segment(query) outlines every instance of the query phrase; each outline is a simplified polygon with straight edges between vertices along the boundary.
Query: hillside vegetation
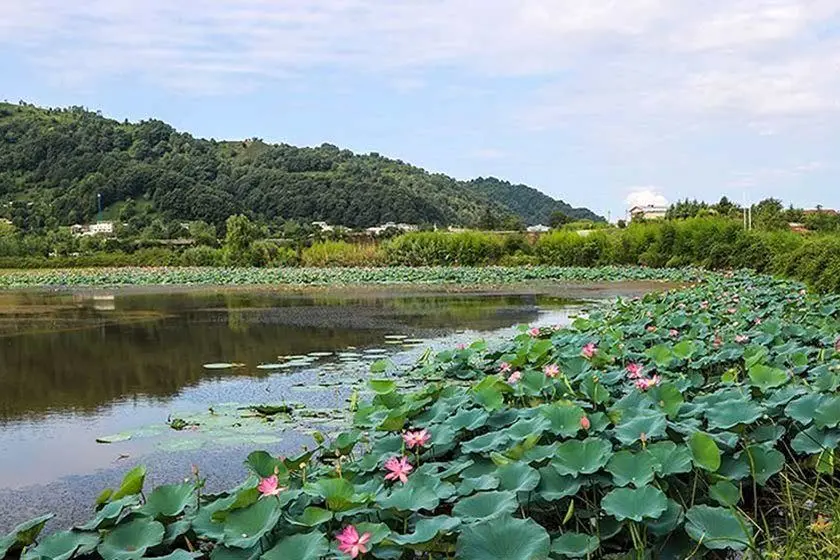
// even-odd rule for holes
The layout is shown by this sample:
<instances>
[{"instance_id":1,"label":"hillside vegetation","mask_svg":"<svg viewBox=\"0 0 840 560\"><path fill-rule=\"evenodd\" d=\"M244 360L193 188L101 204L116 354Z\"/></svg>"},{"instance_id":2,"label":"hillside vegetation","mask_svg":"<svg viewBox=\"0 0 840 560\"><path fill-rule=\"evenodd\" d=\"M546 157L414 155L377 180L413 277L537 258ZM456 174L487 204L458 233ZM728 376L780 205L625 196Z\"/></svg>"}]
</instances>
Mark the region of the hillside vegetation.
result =
<instances>
[{"instance_id":1,"label":"hillside vegetation","mask_svg":"<svg viewBox=\"0 0 840 560\"><path fill-rule=\"evenodd\" d=\"M228 142L195 138L161 121L119 122L81 108L45 109L26 104L0 103L0 217L8 217L23 231L40 231L96 219L98 194L110 218L176 221L201 220L220 227L230 215L241 213L268 224L293 219L303 222L318 220L351 227L366 227L391 221L419 224L458 225L503 227L537 219L533 211L524 212L520 201L537 199L547 207L567 208L572 218L599 218L587 209L577 210L525 186L504 184L505 196L499 196L498 189L479 188L487 179L469 184L373 153L362 156L326 143L314 148L266 143L258 139ZM126 217L114 210L129 206Z\"/></svg>"}]
</instances>

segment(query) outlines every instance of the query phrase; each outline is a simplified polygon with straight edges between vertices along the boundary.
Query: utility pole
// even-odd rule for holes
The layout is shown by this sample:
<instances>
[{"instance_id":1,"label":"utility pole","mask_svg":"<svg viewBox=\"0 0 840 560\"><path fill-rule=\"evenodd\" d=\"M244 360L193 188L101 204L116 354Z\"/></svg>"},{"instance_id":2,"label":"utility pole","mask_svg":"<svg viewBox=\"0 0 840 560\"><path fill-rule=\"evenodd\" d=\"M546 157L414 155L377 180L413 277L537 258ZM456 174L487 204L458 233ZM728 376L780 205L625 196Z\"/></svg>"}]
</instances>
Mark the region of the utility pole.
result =
<instances>
[{"instance_id":1,"label":"utility pole","mask_svg":"<svg viewBox=\"0 0 840 560\"><path fill-rule=\"evenodd\" d=\"M102 221L102 202L101 193L97 193L98 208L98 212L97 221L100 222Z\"/></svg>"}]
</instances>

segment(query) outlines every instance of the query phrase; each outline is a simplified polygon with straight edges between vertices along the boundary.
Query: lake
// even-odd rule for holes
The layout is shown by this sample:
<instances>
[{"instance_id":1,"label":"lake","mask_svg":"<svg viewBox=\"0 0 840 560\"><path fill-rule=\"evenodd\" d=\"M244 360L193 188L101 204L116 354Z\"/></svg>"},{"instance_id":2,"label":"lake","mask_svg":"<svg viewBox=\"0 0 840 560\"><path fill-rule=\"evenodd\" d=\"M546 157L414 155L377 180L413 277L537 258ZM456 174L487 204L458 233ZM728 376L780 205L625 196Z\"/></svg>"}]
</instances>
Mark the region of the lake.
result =
<instances>
[{"instance_id":1,"label":"lake","mask_svg":"<svg viewBox=\"0 0 840 560\"><path fill-rule=\"evenodd\" d=\"M265 289L154 289L0 293L0 532L34 515L52 511L58 515L49 527L53 530L91 517L93 500L104 487L117 484L124 472L138 463L149 466L148 485L186 478L194 464L207 474L210 491L233 486L245 476L242 461L249 450L264 448L274 453L295 453L304 445L313 445L312 431L333 432L344 427L348 398L363 397L371 363L386 358L397 364L411 364L429 351L480 338L492 340L513 334L515 325L562 325L594 299L650 292L650 284L631 283L592 287L549 284L483 291L393 288L294 291ZM247 407L253 404L287 405L295 409L288 415L267 418Z\"/></svg>"}]
</instances>

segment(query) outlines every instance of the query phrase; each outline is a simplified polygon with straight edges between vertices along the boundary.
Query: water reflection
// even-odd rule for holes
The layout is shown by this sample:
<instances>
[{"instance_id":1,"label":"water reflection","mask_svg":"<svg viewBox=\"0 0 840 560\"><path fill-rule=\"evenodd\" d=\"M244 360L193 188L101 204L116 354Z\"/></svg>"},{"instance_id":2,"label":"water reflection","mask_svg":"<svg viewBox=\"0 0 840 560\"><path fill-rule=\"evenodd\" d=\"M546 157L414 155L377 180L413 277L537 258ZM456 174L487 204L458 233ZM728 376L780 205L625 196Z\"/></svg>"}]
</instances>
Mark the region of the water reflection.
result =
<instances>
[{"instance_id":1,"label":"water reflection","mask_svg":"<svg viewBox=\"0 0 840 560\"><path fill-rule=\"evenodd\" d=\"M258 363L275 361L279 355L382 345L383 335L391 332L423 337L460 329L491 330L536 319L539 305L560 305L564 301L531 295L499 296L340 297L325 295L298 296L266 292L226 292L129 295L113 294L82 295L26 293L0 295L0 422L31 419L50 413L92 413L125 398L166 399L204 380L236 376L265 376L268 372L254 368ZM221 371L205 370L202 364L219 361L244 363L246 368Z\"/></svg>"}]
</instances>

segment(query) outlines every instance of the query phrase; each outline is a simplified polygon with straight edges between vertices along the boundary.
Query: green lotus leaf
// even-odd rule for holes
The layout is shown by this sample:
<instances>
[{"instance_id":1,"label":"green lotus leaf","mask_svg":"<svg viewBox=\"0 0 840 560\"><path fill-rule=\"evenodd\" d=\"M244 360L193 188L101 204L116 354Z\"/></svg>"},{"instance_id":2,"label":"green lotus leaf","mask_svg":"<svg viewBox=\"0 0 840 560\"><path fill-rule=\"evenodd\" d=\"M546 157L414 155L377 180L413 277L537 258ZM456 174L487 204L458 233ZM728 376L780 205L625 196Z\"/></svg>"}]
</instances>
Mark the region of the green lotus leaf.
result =
<instances>
[{"instance_id":1,"label":"green lotus leaf","mask_svg":"<svg viewBox=\"0 0 840 560\"><path fill-rule=\"evenodd\" d=\"M307 494L321 498L325 501L327 508L332 511L344 511L350 509L354 504L355 491L353 485L345 479L341 478L324 478L313 483L307 484L304 490Z\"/></svg>"},{"instance_id":2,"label":"green lotus leaf","mask_svg":"<svg viewBox=\"0 0 840 560\"><path fill-rule=\"evenodd\" d=\"M725 507L735 507L740 501L741 497L740 488L736 485L729 481L724 480L716 483L709 487L709 496L719 504Z\"/></svg>"},{"instance_id":3,"label":"green lotus leaf","mask_svg":"<svg viewBox=\"0 0 840 560\"><path fill-rule=\"evenodd\" d=\"M146 467L141 465L132 469L125 475L119 488L111 495L110 500L115 501L128 496L139 494L142 490L144 484L146 473Z\"/></svg>"},{"instance_id":4,"label":"green lotus leaf","mask_svg":"<svg viewBox=\"0 0 840 560\"><path fill-rule=\"evenodd\" d=\"M574 437L581 429L581 419L585 416L585 412L579 406L568 403L557 403L541 407L540 412L550 423L548 430L553 434L565 438Z\"/></svg>"},{"instance_id":5,"label":"green lotus leaf","mask_svg":"<svg viewBox=\"0 0 840 560\"><path fill-rule=\"evenodd\" d=\"M143 557L149 548L159 545L164 538L165 528L161 523L147 518L139 518L116 527L105 535L101 543L97 548L97 552L105 560L135 560Z\"/></svg>"},{"instance_id":6,"label":"green lotus leaf","mask_svg":"<svg viewBox=\"0 0 840 560\"><path fill-rule=\"evenodd\" d=\"M702 505L698 505L689 509L686 514L686 520L685 530L691 538L703 544L706 548L715 550L726 549L743 550L747 548L752 537L752 530L749 522L730 509L713 507Z\"/></svg>"},{"instance_id":7,"label":"green lotus leaf","mask_svg":"<svg viewBox=\"0 0 840 560\"><path fill-rule=\"evenodd\" d=\"M274 457L266 451L255 451L249 454L245 462L246 466L255 474L261 478L266 478L278 473L278 478L284 478L287 474L287 468L281 459Z\"/></svg>"},{"instance_id":8,"label":"green lotus leaf","mask_svg":"<svg viewBox=\"0 0 840 560\"><path fill-rule=\"evenodd\" d=\"M453 516L460 518L465 522L472 522L485 520L489 518L496 517L514 512L518 506L515 493L511 492L506 492L495 491L491 492L481 492L467 498L463 498L456 503L452 510Z\"/></svg>"},{"instance_id":9,"label":"green lotus leaf","mask_svg":"<svg viewBox=\"0 0 840 560\"><path fill-rule=\"evenodd\" d=\"M223 543L229 547L247 549L257 545L262 537L274 529L280 518L282 511L277 500L272 498L261 499L246 508L235 510L229 514L224 524Z\"/></svg>"},{"instance_id":10,"label":"green lotus leaf","mask_svg":"<svg viewBox=\"0 0 840 560\"><path fill-rule=\"evenodd\" d=\"M263 552L260 546L256 546L248 549L231 548L220 545L216 545L210 555L210 560L255 560L261 556Z\"/></svg>"},{"instance_id":11,"label":"green lotus leaf","mask_svg":"<svg viewBox=\"0 0 840 560\"><path fill-rule=\"evenodd\" d=\"M544 528L530 519L516 519L506 515L495 519L471 525L462 529L456 544L456 557L460 560L546 560L550 555L550 537Z\"/></svg>"},{"instance_id":12,"label":"green lotus leaf","mask_svg":"<svg viewBox=\"0 0 840 560\"><path fill-rule=\"evenodd\" d=\"M588 438L584 440L571 440L564 442L559 445L554 459L551 464L559 474L577 476L581 474L590 474L596 472L608 462L612 454L612 446L609 441L598 438Z\"/></svg>"},{"instance_id":13,"label":"green lotus leaf","mask_svg":"<svg viewBox=\"0 0 840 560\"><path fill-rule=\"evenodd\" d=\"M7 535L0 539L0 558L3 558L10 551L29 546L34 542L43 529L45 524L55 516L52 514L47 514L27 521L18 525Z\"/></svg>"},{"instance_id":14,"label":"green lotus leaf","mask_svg":"<svg viewBox=\"0 0 840 560\"><path fill-rule=\"evenodd\" d=\"M488 411L478 408L462 409L455 413L451 418L447 420L447 425L457 431L463 430L472 431L480 428L485 425L489 417Z\"/></svg>"},{"instance_id":15,"label":"green lotus leaf","mask_svg":"<svg viewBox=\"0 0 840 560\"><path fill-rule=\"evenodd\" d=\"M465 496L473 493L477 491L495 490L499 487L500 481L498 474L488 474L470 478L464 478L461 483L457 488L458 495Z\"/></svg>"},{"instance_id":16,"label":"green lotus leaf","mask_svg":"<svg viewBox=\"0 0 840 560\"><path fill-rule=\"evenodd\" d=\"M802 396L790 402L785 408L785 414L789 417L804 425L810 424L813 420L815 411L828 397L818 393L810 393Z\"/></svg>"},{"instance_id":17,"label":"green lotus leaf","mask_svg":"<svg viewBox=\"0 0 840 560\"><path fill-rule=\"evenodd\" d=\"M329 521L333 518L333 514L328 510L322 508L309 506L309 507L305 508L302 514L296 518L290 520L291 523L302 526L309 527L314 527Z\"/></svg>"},{"instance_id":18,"label":"green lotus leaf","mask_svg":"<svg viewBox=\"0 0 840 560\"><path fill-rule=\"evenodd\" d=\"M652 486L646 486L634 489L626 488L614 489L603 497L601 504L603 510L620 521L627 519L641 522L644 518L657 519L667 510L667 498L662 491Z\"/></svg>"},{"instance_id":19,"label":"green lotus leaf","mask_svg":"<svg viewBox=\"0 0 840 560\"><path fill-rule=\"evenodd\" d=\"M749 424L760 418L764 412L761 406L752 401L740 399L734 400L724 401L705 411L710 428L723 430L728 429L739 424Z\"/></svg>"},{"instance_id":20,"label":"green lotus leaf","mask_svg":"<svg viewBox=\"0 0 840 560\"><path fill-rule=\"evenodd\" d=\"M462 523L460 519L443 515L429 518L421 518L416 521L413 532L406 535L392 535L390 540L399 545L410 545L426 543L436 538L439 533L450 533Z\"/></svg>"},{"instance_id":21,"label":"green lotus leaf","mask_svg":"<svg viewBox=\"0 0 840 560\"><path fill-rule=\"evenodd\" d=\"M372 546L378 544L385 540L390 538L391 534L391 529L384 523L359 522L355 525L359 534L369 533L371 535L369 542Z\"/></svg>"},{"instance_id":22,"label":"green lotus leaf","mask_svg":"<svg viewBox=\"0 0 840 560\"><path fill-rule=\"evenodd\" d=\"M510 464L499 467L497 475L500 482L498 486L500 490L516 492L528 492L536 488L540 481L540 476L536 469L523 462L515 462Z\"/></svg>"},{"instance_id":23,"label":"green lotus leaf","mask_svg":"<svg viewBox=\"0 0 840 560\"><path fill-rule=\"evenodd\" d=\"M538 470L540 477L540 482L536 489L536 493L543 499L547 501L556 501L566 497L575 495L581 488L583 481L580 477L560 475L554 467L549 465Z\"/></svg>"},{"instance_id":24,"label":"green lotus leaf","mask_svg":"<svg viewBox=\"0 0 840 560\"><path fill-rule=\"evenodd\" d=\"M181 514L187 506L196 501L195 485L191 483L184 483L182 484L166 485L158 487L148 496L146 503L140 510L143 513L152 517L169 518L175 517Z\"/></svg>"},{"instance_id":25,"label":"green lotus leaf","mask_svg":"<svg viewBox=\"0 0 840 560\"><path fill-rule=\"evenodd\" d=\"M769 442L775 444L785 433L785 427L778 425L764 425L756 428L749 433L749 439L757 443L765 443Z\"/></svg>"},{"instance_id":26,"label":"green lotus leaf","mask_svg":"<svg viewBox=\"0 0 840 560\"><path fill-rule=\"evenodd\" d=\"M721 454L719 449L713 438L704 432L696 432L690 437L689 446L695 465L707 471L714 472L720 468L721 462Z\"/></svg>"},{"instance_id":27,"label":"green lotus leaf","mask_svg":"<svg viewBox=\"0 0 840 560\"><path fill-rule=\"evenodd\" d=\"M754 445L747 448L745 452L751 468L751 473L756 482L761 485L765 485L768 479L777 473L781 471L785 463L784 455L780 452L774 449L768 449L762 446Z\"/></svg>"},{"instance_id":28,"label":"green lotus leaf","mask_svg":"<svg viewBox=\"0 0 840 560\"><path fill-rule=\"evenodd\" d=\"M461 450L465 453L480 453L493 450L500 450L509 444L510 440L508 434L504 431L494 431L476 437L461 444Z\"/></svg>"},{"instance_id":29,"label":"green lotus leaf","mask_svg":"<svg viewBox=\"0 0 840 560\"><path fill-rule=\"evenodd\" d=\"M551 552L566 558L582 558L587 557L599 548L600 542L597 536L570 532L555 538L551 544Z\"/></svg>"},{"instance_id":30,"label":"green lotus leaf","mask_svg":"<svg viewBox=\"0 0 840 560\"><path fill-rule=\"evenodd\" d=\"M43 558L53 560L68 560L75 556L85 556L95 550L100 541L100 535L94 532L72 531L62 531L48 536L40 540L34 548L28 549L23 558L25 560Z\"/></svg>"},{"instance_id":31,"label":"green lotus leaf","mask_svg":"<svg viewBox=\"0 0 840 560\"><path fill-rule=\"evenodd\" d=\"M651 398L662 408L669 418L675 418L679 412L680 408L684 401L683 395L674 383L663 383L650 389L649 393Z\"/></svg>"},{"instance_id":32,"label":"green lotus leaf","mask_svg":"<svg viewBox=\"0 0 840 560\"><path fill-rule=\"evenodd\" d=\"M393 393L396 389L396 383L394 380L384 379L372 379L368 381L369 387L378 395L387 395Z\"/></svg>"},{"instance_id":33,"label":"green lotus leaf","mask_svg":"<svg viewBox=\"0 0 840 560\"><path fill-rule=\"evenodd\" d=\"M166 528L164 539L161 544L165 547L171 547L176 540L186 534L192 527L193 519L187 517L169 523Z\"/></svg>"},{"instance_id":34,"label":"green lotus leaf","mask_svg":"<svg viewBox=\"0 0 840 560\"><path fill-rule=\"evenodd\" d=\"M734 456L726 455L722 457L721 466L716 473L730 480L742 480L750 476L750 466L745 453L739 453Z\"/></svg>"},{"instance_id":35,"label":"green lotus leaf","mask_svg":"<svg viewBox=\"0 0 840 560\"><path fill-rule=\"evenodd\" d=\"M263 560L318 560L328 554L329 550L329 544L324 534L316 531L311 533L298 534L286 537L282 539L272 548L267 551L261 558Z\"/></svg>"},{"instance_id":36,"label":"green lotus leaf","mask_svg":"<svg viewBox=\"0 0 840 560\"><path fill-rule=\"evenodd\" d=\"M200 552L191 553L187 551L182 549L178 549L167 555L163 556L150 557L146 557L147 560L193 560L197 558L200 558L204 555Z\"/></svg>"},{"instance_id":37,"label":"green lotus leaf","mask_svg":"<svg viewBox=\"0 0 840 560\"><path fill-rule=\"evenodd\" d=\"M615 435L621 443L628 446L644 438L648 441L652 441L664 437L667 424L666 415L660 411L654 410L644 410L637 413L633 416L622 420L615 428Z\"/></svg>"},{"instance_id":38,"label":"green lotus leaf","mask_svg":"<svg viewBox=\"0 0 840 560\"><path fill-rule=\"evenodd\" d=\"M661 476L665 476L690 472L693 469L691 452L688 447L682 444L678 446L674 442L668 441L663 441L648 446L647 450L655 461L655 470Z\"/></svg>"},{"instance_id":39,"label":"green lotus leaf","mask_svg":"<svg viewBox=\"0 0 840 560\"><path fill-rule=\"evenodd\" d=\"M751 367L748 374L752 385L759 388L762 393L766 393L770 389L782 386L789 381L789 376L785 371L765 365L758 364Z\"/></svg>"},{"instance_id":40,"label":"green lotus leaf","mask_svg":"<svg viewBox=\"0 0 840 560\"><path fill-rule=\"evenodd\" d=\"M816 409L813 414L815 425L819 428L832 428L837 427L840 422L840 397L835 396L824 400Z\"/></svg>"},{"instance_id":41,"label":"green lotus leaf","mask_svg":"<svg viewBox=\"0 0 840 560\"><path fill-rule=\"evenodd\" d=\"M796 435L791 441L791 448L798 453L811 455L821 453L827 450L835 450L840 442L840 430L834 429L820 429L815 426L811 426Z\"/></svg>"},{"instance_id":42,"label":"green lotus leaf","mask_svg":"<svg viewBox=\"0 0 840 560\"><path fill-rule=\"evenodd\" d=\"M652 520L646 520L645 523L651 533L657 536L662 536L671 535L682 522L684 517L684 511L682 506L674 500L668 498L666 510L658 519Z\"/></svg>"},{"instance_id":43,"label":"green lotus leaf","mask_svg":"<svg viewBox=\"0 0 840 560\"><path fill-rule=\"evenodd\" d=\"M523 439L536 435L540 435L549 428L550 424L549 420L542 416L536 416L529 418L521 418L504 431L512 441L517 442Z\"/></svg>"},{"instance_id":44,"label":"green lotus leaf","mask_svg":"<svg viewBox=\"0 0 840 560\"><path fill-rule=\"evenodd\" d=\"M657 462L651 454L645 451L634 453L627 450L621 450L613 455L606 466L606 470L612 474L616 486L624 486L631 484L638 488L646 485L654 479Z\"/></svg>"},{"instance_id":45,"label":"green lotus leaf","mask_svg":"<svg viewBox=\"0 0 840 560\"><path fill-rule=\"evenodd\" d=\"M416 474L411 476L406 484L399 486L395 485L389 494L377 500L381 507L387 509L395 509L401 511L407 511L434 510L438 505L441 499L436 490L440 482L432 477Z\"/></svg>"}]
</instances>

